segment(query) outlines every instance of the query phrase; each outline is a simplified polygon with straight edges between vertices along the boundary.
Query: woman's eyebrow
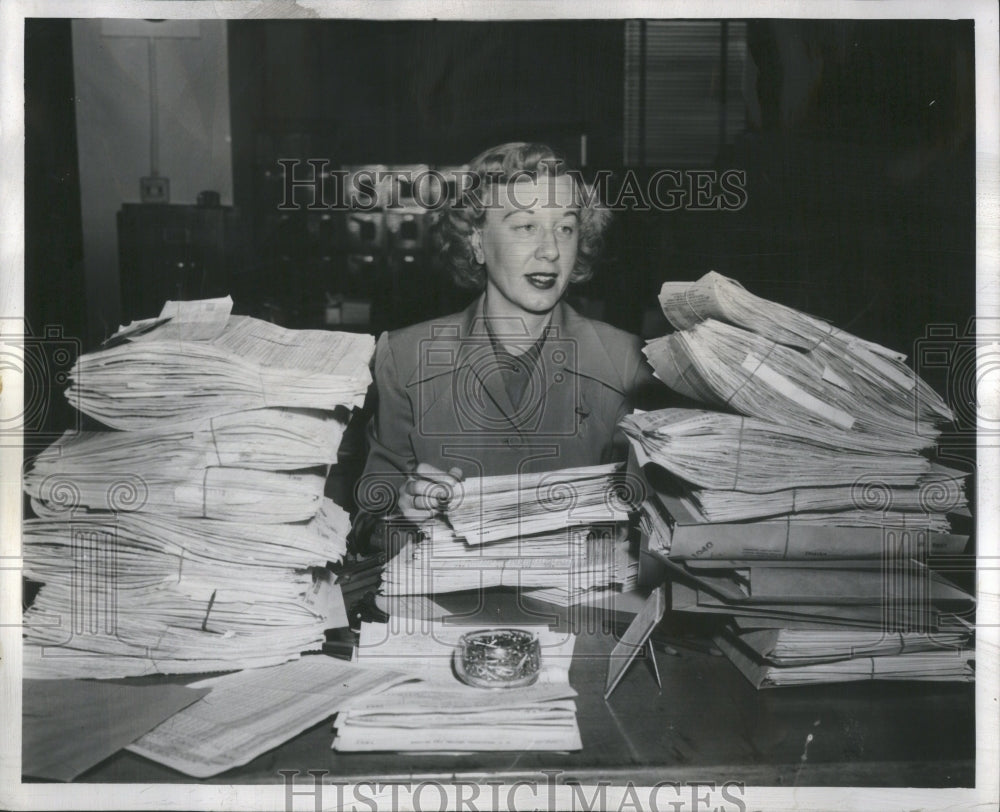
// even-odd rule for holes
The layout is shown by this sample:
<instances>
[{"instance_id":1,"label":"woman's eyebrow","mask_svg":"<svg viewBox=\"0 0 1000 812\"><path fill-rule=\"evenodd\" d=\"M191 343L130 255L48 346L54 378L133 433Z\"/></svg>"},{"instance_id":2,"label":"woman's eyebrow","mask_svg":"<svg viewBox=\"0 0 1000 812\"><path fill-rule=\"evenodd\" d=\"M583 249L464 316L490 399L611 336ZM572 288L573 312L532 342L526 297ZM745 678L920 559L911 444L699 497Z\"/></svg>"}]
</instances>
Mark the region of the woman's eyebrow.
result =
<instances>
[{"instance_id":1,"label":"woman's eyebrow","mask_svg":"<svg viewBox=\"0 0 1000 812\"><path fill-rule=\"evenodd\" d=\"M536 212L534 209L515 209L505 213L502 218L502 222L513 215L524 214L534 216ZM562 216L565 217L570 216L580 220L580 209L576 207L565 212Z\"/></svg>"}]
</instances>

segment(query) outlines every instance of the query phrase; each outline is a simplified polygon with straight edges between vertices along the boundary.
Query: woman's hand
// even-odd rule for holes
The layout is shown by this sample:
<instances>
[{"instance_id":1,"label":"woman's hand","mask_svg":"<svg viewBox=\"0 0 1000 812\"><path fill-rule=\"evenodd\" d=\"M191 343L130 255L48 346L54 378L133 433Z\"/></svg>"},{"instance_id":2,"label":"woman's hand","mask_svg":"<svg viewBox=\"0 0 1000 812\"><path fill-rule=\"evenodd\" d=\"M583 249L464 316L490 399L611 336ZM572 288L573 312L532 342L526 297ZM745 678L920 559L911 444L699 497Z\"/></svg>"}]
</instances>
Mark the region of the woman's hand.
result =
<instances>
[{"instance_id":1,"label":"woman's hand","mask_svg":"<svg viewBox=\"0 0 1000 812\"><path fill-rule=\"evenodd\" d=\"M415 470L409 474L407 481L401 489L397 506L406 518L415 524L419 524L445 511L464 475L460 468L454 466L446 473L428 464L420 463Z\"/></svg>"}]
</instances>

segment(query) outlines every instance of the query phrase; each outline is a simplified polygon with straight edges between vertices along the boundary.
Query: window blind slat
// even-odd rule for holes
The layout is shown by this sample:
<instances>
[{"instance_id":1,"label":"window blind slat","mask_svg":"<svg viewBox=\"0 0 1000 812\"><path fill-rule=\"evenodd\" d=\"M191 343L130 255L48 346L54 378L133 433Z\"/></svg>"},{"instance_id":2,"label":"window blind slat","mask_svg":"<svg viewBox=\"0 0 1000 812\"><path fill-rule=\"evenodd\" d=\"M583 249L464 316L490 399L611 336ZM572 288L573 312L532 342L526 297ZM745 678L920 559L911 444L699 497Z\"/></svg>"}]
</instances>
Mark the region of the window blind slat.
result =
<instances>
[{"instance_id":1,"label":"window blind slat","mask_svg":"<svg viewBox=\"0 0 1000 812\"><path fill-rule=\"evenodd\" d=\"M723 138L729 144L745 127L745 110L742 93L743 73L746 56L746 24L738 21L726 24L726 60L723 72L722 53L723 21L675 21L654 20L645 22L627 21L625 29L625 154L627 163L648 165L707 165L712 163L723 145L719 139L725 115Z\"/></svg>"}]
</instances>

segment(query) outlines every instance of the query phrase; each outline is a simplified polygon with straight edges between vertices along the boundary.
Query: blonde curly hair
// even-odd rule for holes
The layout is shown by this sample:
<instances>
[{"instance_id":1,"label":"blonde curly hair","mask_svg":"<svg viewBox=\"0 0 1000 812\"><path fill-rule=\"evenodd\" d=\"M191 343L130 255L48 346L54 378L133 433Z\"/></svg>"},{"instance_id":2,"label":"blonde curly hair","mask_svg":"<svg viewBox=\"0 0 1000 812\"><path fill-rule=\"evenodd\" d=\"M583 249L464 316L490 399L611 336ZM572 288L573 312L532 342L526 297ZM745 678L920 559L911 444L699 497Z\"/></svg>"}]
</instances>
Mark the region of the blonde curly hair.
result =
<instances>
[{"instance_id":1,"label":"blonde curly hair","mask_svg":"<svg viewBox=\"0 0 1000 812\"><path fill-rule=\"evenodd\" d=\"M570 279L570 283L581 283L591 278L594 264L603 244L603 235L611 214L575 173L571 173L565 162L548 145L523 142L510 142L487 149L469 163L470 175L479 180L466 190L460 190L458 200L436 212L432 229L434 242L443 263L449 268L454 282L461 287L481 290L485 287L487 275L485 265L476 261L471 241L472 234L485 223L489 187L494 184L506 184L512 179L547 177L557 177L569 174L574 179L581 203L577 257Z\"/></svg>"}]
</instances>

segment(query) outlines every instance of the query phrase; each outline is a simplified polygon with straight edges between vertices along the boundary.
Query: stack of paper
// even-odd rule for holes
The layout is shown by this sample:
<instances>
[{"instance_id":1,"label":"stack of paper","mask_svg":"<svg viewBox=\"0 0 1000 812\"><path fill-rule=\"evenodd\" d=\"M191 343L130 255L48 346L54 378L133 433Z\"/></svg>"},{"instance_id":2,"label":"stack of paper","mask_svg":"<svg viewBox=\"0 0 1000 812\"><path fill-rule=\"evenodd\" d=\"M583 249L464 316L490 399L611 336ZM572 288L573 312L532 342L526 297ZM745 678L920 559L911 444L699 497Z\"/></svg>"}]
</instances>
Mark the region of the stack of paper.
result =
<instances>
[{"instance_id":1,"label":"stack of paper","mask_svg":"<svg viewBox=\"0 0 1000 812\"><path fill-rule=\"evenodd\" d=\"M471 545L531 535L578 525L615 522L625 520L631 507L623 501L615 476L620 467L617 463L527 474L470 478L460 483L448 504L446 517L455 534Z\"/></svg>"},{"instance_id":2,"label":"stack of paper","mask_svg":"<svg viewBox=\"0 0 1000 812\"><path fill-rule=\"evenodd\" d=\"M904 640L878 632L857 631L852 633L837 630L800 632L800 639L784 641L782 648L794 652L783 664L765 652L778 632L744 635L726 634L716 637L715 642L755 687L760 688L835 682L871 680L901 680L974 682L975 651L967 647L968 636L926 635L910 635ZM882 644L871 642L871 635L883 635ZM830 652L842 652L839 658L832 658ZM792 630L782 629L780 634L788 634Z\"/></svg>"},{"instance_id":3,"label":"stack of paper","mask_svg":"<svg viewBox=\"0 0 1000 812\"><path fill-rule=\"evenodd\" d=\"M675 408L629 416L621 423L649 486L641 514L644 563L672 580L673 609L726 616L740 625L719 644L756 686L852 679L972 679L970 635L961 618L975 609L974 597L923 564L929 556L962 553L969 537L951 533L951 514L968 514L963 472L933 463L921 454L952 414L939 396L904 366L903 357L796 311L755 297L732 281L711 272L696 283L667 283L660 292L663 310L678 332L648 344L647 355L661 380L686 395L727 412ZM875 637L891 631L900 645L881 644Z\"/></svg>"},{"instance_id":4,"label":"stack of paper","mask_svg":"<svg viewBox=\"0 0 1000 812\"><path fill-rule=\"evenodd\" d=\"M26 673L37 676L121 677L139 674L196 672L277 664L323 646L324 629L347 624L340 591L322 568L343 558L349 526L348 514L323 496L328 465L334 462L349 412L336 407L357 403L369 380L367 366L373 347L371 337L286 331L263 322L231 316L231 299L167 304L160 318L124 327L102 351L78 359L73 384L85 412L125 431L68 433L37 457L23 481L38 519L24 523L26 574L44 584L26 615Z\"/></svg>"},{"instance_id":5,"label":"stack of paper","mask_svg":"<svg viewBox=\"0 0 1000 812\"><path fill-rule=\"evenodd\" d=\"M653 489L642 507L641 520L650 543L660 554L676 559L723 559L798 560L844 558L902 558L962 554L968 541L968 535L939 532L921 513L901 513L890 516L878 512L840 511L833 513L786 513L755 521L708 521L682 493L670 493ZM944 516L945 531L949 526Z\"/></svg>"},{"instance_id":6,"label":"stack of paper","mask_svg":"<svg viewBox=\"0 0 1000 812\"><path fill-rule=\"evenodd\" d=\"M136 467L150 468L156 464L181 467L230 466L278 471L299 469L335 463L345 424L333 412L314 409L267 408L236 412L150 429L115 432L69 432L36 458L35 466L44 466L52 473L71 474Z\"/></svg>"},{"instance_id":7,"label":"stack of paper","mask_svg":"<svg viewBox=\"0 0 1000 812\"><path fill-rule=\"evenodd\" d=\"M760 493L792 488L835 486L868 480L891 485L914 486L930 469L929 461L915 452L903 453L884 447L855 432L818 427L806 430L765 420L697 409L664 409L628 416L620 423L626 434L638 443L649 458L691 484L700 488Z\"/></svg>"},{"instance_id":8,"label":"stack of paper","mask_svg":"<svg viewBox=\"0 0 1000 812\"><path fill-rule=\"evenodd\" d=\"M741 610L749 613L757 606L795 605L801 607L815 604L870 607L913 606L918 610L933 606L946 607L953 610L967 611L973 606L971 596L933 571L914 562L908 562L893 571L878 562L865 562L845 559L836 561L808 562L719 561L715 560L688 562L682 565L689 582Z\"/></svg>"},{"instance_id":9,"label":"stack of paper","mask_svg":"<svg viewBox=\"0 0 1000 812\"><path fill-rule=\"evenodd\" d=\"M858 629L877 630L893 633L904 631L937 634L943 631L970 631L962 618L971 614L974 604L972 596L943 580L922 582L914 577L904 579L886 578L886 583L898 585L885 588L889 595L872 595L873 590L864 582L879 577L877 570L864 579L858 576L865 569L857 562L845 559L841 564L852 569L841 569L827 573L833 583L845 584L848 591L854 591L853 580L866 589L867 596L816 595L806 602L800 596L748 596L743 590L746 586L745 576L737 569L707 571L687 564L666 565L670 571L672 606L673 610L720 616L739 621L744 628ZM731 567L747 562L714 562ZM904 589L914 588L914 593L908 600ZM796 580L798 573L792 572L789 577Z\"/></svg>"},{"instance_id":10,"label":"stack of paper","mask_svg":"<svg viewBox=\"0 0 1000 812\"><path fill-rule=\"evenodd\" d=\"M541 651L541 671L535 685L497 690L475 688L462 684L453 673L452 659L461 635L481 628L434 623L430 633L397 631L384 624L362 624L357 661L364 665L397 669L421 681L393 687L375 696L354 702L336 716L334 749L341 751L475 751L578 750L582 747L573 698L577 695L567 679L575 641L575 636L543 627L518 627L537 634Z\"/></svg>"},{"instance_id":11,"label":"stack of paper","mask_svg":"<svg viewBox=\"0 0 1000 812\"><path fill-rule=\"evenodd\" d=\"M899 387L880 389L879 382L864 378L842 358L817 358L817 350L808 353L778 344L749 331L712 319L649 343L644 350L657 376L673 389L690 398L750 416L768 418L808 430L812 426L851 429L901 450L916 450L932 444L939 432L938 424L947 417L914 412L914 394L901 392Z\"/></svg>"},{"instance_id":12,"label":"stack of paper","mask_svg":"<svg viewBox=\"0 0 1000 812\"><path fill-rule=\"evenodd\" d=\"M691 489L685 491L691 506L691 512L710 522L738 521L791 514L800 522L813 521L855 526L897 526L929 529L945 533L950 526L948 513L966 515L968 502L965 486L966 472L933 463L930 472L917 478L915 487L902 487L887 484L880 476L865 477L851 483L824 487L790 488L764 493L749 493L731 490Z\"/></svg>"},{"instance_id":13,"label":"stack of paper","mask_svg":"<svg viewBox=\"0 0 1000 812\"><path fill-rule=\"evenodd\" d=\"M565 605L575 603L593 591L620 588L630 583L636 568L630 564L627 540L622 532L630 506L624 503L616 486L617 465L603 465L530 474L473 478L460 482L447 507L444 520L424 526L422 541L408 545L386 566L382 586L386 595L419 594L429 595L498 586L540 591L536 596Z\"/></svg>"},{"instance_id":14,"label":"stack of paper","mask_svg":"<svg viewBox=\"0 0 1000 812\"><path fill-rule=\"evenodd\" d=\"M55 519L28 519L23 524L25 574L44 583L70 582L79 576L71 566L76 558L103 555L118 571L116 582L119 586L178 584L203 571L220 578L231 567L259 568L257 578L264 580L283 570L293 571L340 560L345 552L345 538L350 526L348 514L331 500L324 499L321 509L309 522L269 526L225 521L181 519L151 514L122 513L117 515L101 513L76 515L71 525Z\"/></svg>"},{"instance_id":15,"label":"stack of paper","mask_svg":"<svg viewBox=\"0 0 1000 812\"><path fill-rule=\"evenodd\" d=\"M824 630L820 631L784 628L776 629L760 629L741 632L737 626L732 631L732 636L763 659L776 666L802 666L861 656L895 656L917 652L955 652L968 643L968 633L942 631L934 634L905 632L891 633L880 630Z\"/></svg>"},{"instance_id":16,"label":"stack of paper","mask_svg":"<svg viewBox=\"0 0 1000 812\"><path fill-rule=\"evenodd\" d=\"M784 305L758 297L745 289L742 284L711 270L695 282L665 282L660 289L659 302L670 323L677 329L685 329L709 318L713 318L737 325L762 335L777 343L808 350L834 341L849 344L888 359L899 359L899 354L878 345L853 336L825 322Z\"/></svg>"},{"instance_id":17,"label":"stack of paper","mask_svg":"<svg viewBox=\"0 0 1000 812\"><path fill-rule=\"evenodd\" d=\"M328 499L317 517L303 525L260 526L233 522L178 520L134 514L81 516L72 521L28 520L24 527L25 575L45 584L25 615L26 673L32 676L106 677L219 670L277 663L322 646L324 629L347 622L339 588L310 569L341 558L349 517Z\"/></svg>"},{"instance_id":18,"label":"stack of paper","mask_svg":"<svg viewBox=\"0 0 1000 812\"><path fill-rule=\"evenodd\" d=\"M947 514L966 511L965 472L934 463L914 452L881 451L870 447L857 433L826 430L805 432L759 419L695 409L667 409L626 416L621 423L640 465L654 464L671 475L661 479L659 490L669 490L687 514L703 524L791 516L797 524L824 523L845 526L894 526L929 529L945 533L949 528Z\"/></svg>"},{"instance_id":19,"label":"stack of paper","mask_svg":"<svg viewBox=\"0 0 1000 812\"><path fill-rule=\"evenodd\" d=\"M102 511L149 512L164 516L190 517L270 524L306 521L316 513L322 503L326 478L325 473L308 471L290 472L215 466L173 464L168 458L161 465L141 460L130 466L125 459L112 467L102 467L99 461L89 470L65 470L57 458L34 465L24 478L24 489L31 496L33 509L39 516L59 517L80 508Z\"/></svg>"},{"instance_id":20,"label":"stack of paper","mask_svg":"<svg viewBox=\"0 0 1000 812\"><path fill-rule=\"evenodd\" d=\"M563 605L573 605L591 593L612 589L623 590L634 586L637 564L629 555L623 522L601 529L584 526L472 546L448 533L430 532L419 543L407 545L387 566L383 574L383 592L387 595L431 595L501 586L515 588L531 596Z\"/></svg>"},{"instance_id":21,"label":"stack of paper","mask_svg":"<svg viewBox=\"0 0 1000 812\"><path fill-rule=\"evenodd\" d=\"M168 302L160 318L131 324L111 337L104 349L81 356L71 372L67 396L82 411L114 429L138 429L240 411L270 407L326 409L361 406L371 380L369 365L375 347L371 335L322 331L291 331L254 318L230 315L232 301L228 298L201 302Z\"/></svg>"},{"instance_id":22,"label":"stack of paper","mask_svg":"<svg viewBox=\"0 0 1000 812\"><path fill-rule=\"evenodd\" d=\"M906 419L917 418L917 434L937 436L933 426L952 419L952 412L939 395L905 365L905 355L857 337L797 310L753 295L737 282L712 271L694 283L668 282L662 286L659 299L663 312L674 327L682 332L712 320L742 328L742 333L721 332L742 340L752 333L770 343L777 354L782 355L781 347L793 348L803 352L821 379L840 391L851 395L845 403L859 405L859 426L868 425L873 410L885 410ZM797 402L811 420L823 411L772 373L769 353L743 357L740 365L744 372L779 391L782 397ZM775 412L746 413L773 418ZM827 413L822 419L830 420L835 414ZM756 359L763 363L756 369Z\"/></svg>"}]
</instances>

